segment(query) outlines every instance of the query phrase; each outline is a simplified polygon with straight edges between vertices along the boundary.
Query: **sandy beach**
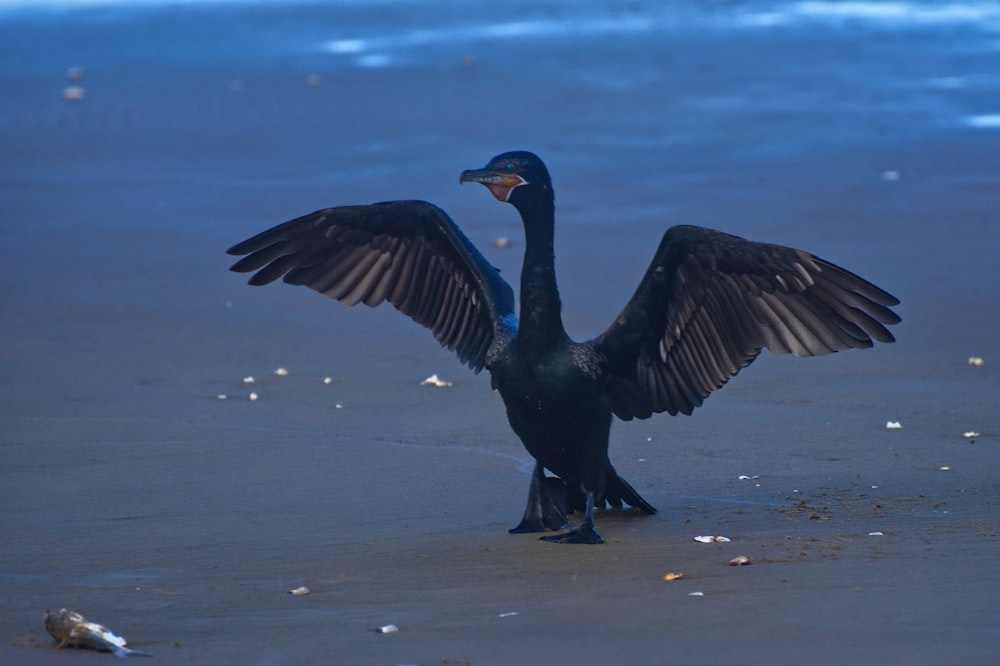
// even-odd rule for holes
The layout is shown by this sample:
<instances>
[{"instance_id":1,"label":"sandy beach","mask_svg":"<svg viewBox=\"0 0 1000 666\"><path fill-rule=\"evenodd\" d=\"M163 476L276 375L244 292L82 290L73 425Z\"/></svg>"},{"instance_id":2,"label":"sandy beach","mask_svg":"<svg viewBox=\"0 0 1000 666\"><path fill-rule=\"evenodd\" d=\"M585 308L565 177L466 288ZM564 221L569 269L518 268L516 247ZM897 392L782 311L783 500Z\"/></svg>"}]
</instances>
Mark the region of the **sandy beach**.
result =
<instances>
[{"instance_id":1,"label":"sandy beach","mask_svg":"<svg viewBox=\"0 0 1000 666\"><path fill-rule=\"evenodd\" d=\"M995 33L979 22L893 24L801 17L783 24L764 22L780 3L684 3L675 20L641 4L580 12L517 1L475 12L451 3L240 4L0 10L0 298L0 447L0 664L98 663L111 655L55 649L41 622L45 609L71 608L114 630L161 663L334 664L992 664L1000 641L1000 413L1000 270L1000 137ZM557 194L557 261L567 329L577 340L599 335L626 303L667 226L684 222L805 249L862 275L901 298L897 344L810 360L764 355L692 415L615 424L610 459L659 513L600 512L601 547L555 545L507 532L523 512L531 465L485 375L474 376L418 326L388 307L348 309L299 287L252 288L230 271L226 247L275 224L325 206L419 197L443 206L514 284L524 248L518 216L479 187L458 186L458 174L508 149L530 149L547 161ZM454 385L438 389L420 385L434 372ZM697 535L725 535L729 543L698 543ZM726 566L742 554L752 566Z\"/></svg>"}]
</instances>

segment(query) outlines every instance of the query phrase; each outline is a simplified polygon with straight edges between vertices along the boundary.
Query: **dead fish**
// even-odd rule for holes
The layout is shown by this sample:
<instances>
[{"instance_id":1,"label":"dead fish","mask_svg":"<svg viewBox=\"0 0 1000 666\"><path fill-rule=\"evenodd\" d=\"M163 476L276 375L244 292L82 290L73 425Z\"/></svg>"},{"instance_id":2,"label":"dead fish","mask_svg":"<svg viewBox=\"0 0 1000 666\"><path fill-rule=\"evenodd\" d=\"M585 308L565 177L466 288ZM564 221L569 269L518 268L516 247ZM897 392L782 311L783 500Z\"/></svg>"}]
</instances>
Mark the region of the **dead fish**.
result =
<instances>
[{"instance_id":1,"label":"dead fish","mask_svg":"<svg viewBox=\"0 0 1000 666\"><path fill-rule=\"evenodd\" d=\"M80 614L64 608L56 612L46 611L44 617L46 631L59 642L57 648L67 647L93 649L97 651L110 652L120 659L130 656L153 656L150 654L126 648L126 639L115 634L101 625L88 621Z\"/></svg>"}]
</instances>

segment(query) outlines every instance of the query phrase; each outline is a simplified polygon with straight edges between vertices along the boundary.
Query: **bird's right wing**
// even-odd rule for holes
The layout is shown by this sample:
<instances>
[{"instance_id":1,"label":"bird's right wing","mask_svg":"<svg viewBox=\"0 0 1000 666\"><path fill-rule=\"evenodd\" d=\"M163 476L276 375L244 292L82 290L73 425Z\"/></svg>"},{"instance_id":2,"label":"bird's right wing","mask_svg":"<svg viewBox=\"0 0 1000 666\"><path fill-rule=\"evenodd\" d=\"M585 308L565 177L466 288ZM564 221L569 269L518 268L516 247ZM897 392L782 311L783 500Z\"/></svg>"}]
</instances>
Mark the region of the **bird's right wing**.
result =
<instances>
[{"instance_id":1,"label":"bird's right wing","mask_svg":"<svg viewBox=\"0 0 1000 666\"><path fill-rule=\"evenodd\" d=\"M899 303L895 297L851 272L804 251L778 245L754 242L713 230L689 226L669 228L637 290L615 322L591 344L607 361L608 393L613 411L622 419L645 418L656 412L689 413L711 393L752 362L764 347L777 354L820 355L850 348L872 347L873 341L892 342L894 338L885 327L901 320L889 307Z\"/></svg>"},{"instance_id":2,"label":"bird's right wing","mask_svg":"<svg viewBox=\"0 0 1000 666\"><path fill-rule=\"evenodd\" d=\"M516 327L513 290L443 210L424 201L394 201L368 205L328 208L291 220L235 245L226 252L232 255L246 255L230 268L237 272L258 271L248 280L251 285L265 285L281 277L285 283L306 286L348 306L364 303L373 307L386 301L430 330L442 345L456 352L460 360L478 372L485 366L488 351L496 336L510 334Z\"/></svg>"}]
</instances>

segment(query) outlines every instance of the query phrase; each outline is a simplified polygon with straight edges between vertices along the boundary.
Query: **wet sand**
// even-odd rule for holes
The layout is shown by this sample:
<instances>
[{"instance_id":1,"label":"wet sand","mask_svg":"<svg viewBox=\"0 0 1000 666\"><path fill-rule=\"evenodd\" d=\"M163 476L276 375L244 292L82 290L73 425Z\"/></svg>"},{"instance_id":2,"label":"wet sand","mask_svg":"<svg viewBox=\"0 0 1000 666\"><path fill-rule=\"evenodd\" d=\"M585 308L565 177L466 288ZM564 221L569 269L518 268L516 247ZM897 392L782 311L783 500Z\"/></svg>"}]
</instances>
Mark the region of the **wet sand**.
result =
<instances>
[{"instance_id":1,"label":"wet sand","mask_svg":"<svg viewBox=\"0 0 1000 666\"><path fill-rule=\"evenodd\" d=\"M998 627L1000 311L997 134L925 119L944 103L892 90L892 75L934 63L946 46L906 32L882 40L844 33L638 38L605 53L534 43L467 44L464 56L383 69L345 68L331 56L273 45L306 42L343 19L336 11L221 8L15 15L3 40L0 287L6 315L1 329L0 418L5 463L0 470L0 663L48 664L111 659L105 654L56 652L40 621L45 608L78 610L166 663L510 664L523 663L988 664L995 658ZM579 339L602 331L631 294L665 226L683 221L801 247L862 274L902 299L896 345L817 359L761 358L691 416L615 424L611 455L619 471L661 512L651 518L610 512L598 517L601 547L560 546L506 533L524 509L531 461L509 428L486 376L472 376L420 329L391 309L348 309L291 286L252 289L228 270L225 247L278 222L323 206L412 197L439 202L513 282L520 266L520 222L480 188L457 187L457 174L513 147L533 149L549 162L557 192L557 253L567 329ZM60 99L71 66L83 66L84 101ZM931 73L979 70L961 54ZM445 390L419 386L433 372L455 383ZM884 67L881 84L845 76ZM515 239L510 250L491 247L497 235ZM705 534L728 536L729 543L696 543ZM751 567L726 566L737 554L751 557ZM373 629L391 622L400 632L383 636Z\"/></svg>"}]
</instances>

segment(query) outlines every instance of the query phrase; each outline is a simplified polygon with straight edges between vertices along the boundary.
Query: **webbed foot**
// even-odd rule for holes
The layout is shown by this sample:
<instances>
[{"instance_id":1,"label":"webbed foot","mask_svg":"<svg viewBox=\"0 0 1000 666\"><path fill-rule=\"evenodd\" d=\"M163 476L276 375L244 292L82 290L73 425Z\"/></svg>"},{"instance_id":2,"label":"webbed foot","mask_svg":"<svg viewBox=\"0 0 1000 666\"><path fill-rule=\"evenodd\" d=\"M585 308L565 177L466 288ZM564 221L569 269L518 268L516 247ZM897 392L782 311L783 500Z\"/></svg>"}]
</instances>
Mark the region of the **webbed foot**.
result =
<instances>
[{"instance_id":1,"label":"webbed foot","mask_svg":"<svg viewBox=\"0 0 1000 666\"><path fill-rule=\"evenodd\" d=\"M531 533L555 531L566 527L566 515L567 491L565 483L560 479L553 477L546 477L541 464L536 464L532 479L527 507L520 523L515 527L510 529L509 533Z\"/></svg>"},{"instance_id":2,"label":"webbed foot","mask_svg":"<svg viewBox=\"0 0 1000 666\"><path fill-rule=\"evenodd\" d=\"M596 532L593 526L584 525L579 528L571 530L562 534L544 537L540 537L541 540L553 543L588 544L600 544L604 543L604 539Z\"/></svg>"},{"instance_id":3,"label":"webbed foot","mask_svg":"<svg viewBox=\"0 0 1000 666\"><path fill-rule=\"evenodd\" d=\"M522 521L515 527L509 529L508 532L512 534L547 532L555 531L567 527L565 521L553 520L550 522L544 520L538 521L534 520L522 519Z\"/></svg>"},{"instance_id":4,"label":"webbed foot","mask_svg":"<svg viewBox=\"0 0 1000 666\"><path fill-rule=\"evenodd\" d=\"M587 544L600 544L605 543L603 539L596 531L593 520L594 508L594 492L584 489L586 501L585 512L582 524L577 528L561 534L548 537L541 537L540 540L556 543Z\"/></svg>"}]
</instances>

